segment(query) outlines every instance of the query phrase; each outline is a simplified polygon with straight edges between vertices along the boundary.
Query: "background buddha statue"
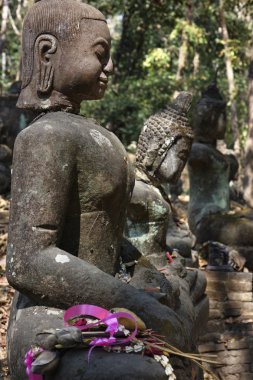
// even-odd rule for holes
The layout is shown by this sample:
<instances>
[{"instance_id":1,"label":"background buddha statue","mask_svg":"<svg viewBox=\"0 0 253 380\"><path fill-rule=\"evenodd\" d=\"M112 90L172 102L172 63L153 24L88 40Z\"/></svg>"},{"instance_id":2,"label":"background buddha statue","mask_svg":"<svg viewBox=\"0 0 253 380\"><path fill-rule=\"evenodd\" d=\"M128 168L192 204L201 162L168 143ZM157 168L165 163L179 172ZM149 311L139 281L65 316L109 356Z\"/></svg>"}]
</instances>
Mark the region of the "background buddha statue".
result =
<instances>
[{"instance_id":1,"label":"background buddha statue","mask_svg":"<svg viewBox=\"0 0 253 380\"><path fill-rule=\"evenodd\" d=\"M100 99L106 90L108 78L113 69L110 53L110 35L104 16L97 10L86 4L71 0L40 0L32 7L23 22L22 89L18 103L19 107L35 110L40 114L17 138L14 149L12 195L7 262L7 274L10 284L17 290L13 302L8 331L9 366L12 380L25 380L24 356L33 342L37 333L47 329L63 327L63 311L75 304L93 304L104 308L123 307L133 311L151 328L164 336L170 343L187 351L193 349L192 327L196 319L194 312L185 316L181 315L169 307L170 293L164 305L145 291L123 283L115 277L119 261L120 249L127 207L134 184L134 175L125 150L115 135L98 125L94 120L86 119L78 115L81 101L87 99ZM57 371L45 379L113 379L167 379L162 367L153 358L137 355L107 353L100 349L94 350L90 364L83 350L74 349L65 352ZM166 287L166 278L157 271L157 285ZM180 380L188 379L191 368L188 362Z\"/></svg>"},{"instance_id":2,"label":"background buddha statue","mask_svg":"<svg viewBox=\"0 0 253 380\"><path fill-rule=\"evenodd\" d=\"M187 160L191 147L193 135L191 128L186 117L186 114L190 107L192 98L190 94L182 92L177 98L171 106L164 109L151 116L145 123L138 142L136 157L136 179L132 197L128 210L127 226L125 232L127 237L138 250L145 256L160 253L164 253L166 249L166 234L169 222L171 218L171 207L167 200L165 200L161 192L163 192L162 184L173 183L179 178Z\"/></svg>"},{"instance_id":3,"label":"background buddha statue","mask_svg":"<svg viewBox=\"0 0 253 380\"><path fill-rule=\"evenodd\" d=\"M226 104L218 90L216 83L212 83L203 94L196 106L194 125L194 131L195 137L188 163L190 182L190 198L188 214L190 228L197 238L197 242L201 243L210 240L221 242L221 243L234 246L243 246L252 245L253 230L252 217L252 211L246 210L232 214L228 213L230 204L229 187L229 182L235 177L238 164L235 156L221 153L216 147L218 139L224 139L226 124L226 116L225 112Z\"/></svg>"},{"instance_id":4,"label":"background buddha statue","mask_svg":"<svg viewBox=\"0 0 253 380\"><path fill-rule=\"evenodd\" d=\"M165 183L172 183L179 178L187 160L191 147L193 134L186 115L190 107L192 96L186 92L181 92L171 106L164 109L151 116L145 123L139 138L136 156L136 179L132 197L128 208L125 235L129 244L125 244L122 254L123 263L138 260L138 264L130 271L133 276L130 281L133 286L146 289L155 288L154 277L154 268L161 270L167 281L160 288L163 294L164 285L169 289L170 299L170 305L184 320L187 325L190 321L193 339L195 343L199 334L198 326L204 326L208 313L208 302L204 293L206 284L205 276L199 271L195 269L187 270L185 266L185 261L178 252L172 263L167 266L166 247L166 237L171 233L167 225L174 223L171 213L171 206L165 198L161 185Z\"/></svg>"},{"instance_id":5,"label":"background buddha statue","mask_svg":"<svg viewBox=\"0 0 253 380\"><path fill-rule=\"evenodd\" d=\"M189 226L198 237L197 227L201 219L207 214L218 212L228 211L229 207L229 161L216 148L217 139L223 139L225 134L225 113L226 103L221 96L215 83L209 86L202 96L196 107L194 126L195 137L188 164L190 180Z\"/></svg>"}]
</instances>

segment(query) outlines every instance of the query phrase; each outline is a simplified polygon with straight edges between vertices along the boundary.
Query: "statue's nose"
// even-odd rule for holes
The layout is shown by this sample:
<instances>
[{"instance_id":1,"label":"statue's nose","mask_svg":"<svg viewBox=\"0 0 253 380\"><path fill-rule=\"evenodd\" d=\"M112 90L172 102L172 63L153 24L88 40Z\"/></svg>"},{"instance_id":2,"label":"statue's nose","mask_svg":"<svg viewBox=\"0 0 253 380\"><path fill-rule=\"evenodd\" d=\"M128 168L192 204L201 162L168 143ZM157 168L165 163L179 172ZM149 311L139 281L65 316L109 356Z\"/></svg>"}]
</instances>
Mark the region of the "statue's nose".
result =
<instances>
[{"instance_id":1,"label":"statue's nose","mask_svg":"<svg viewBox=\"0 0 253 380\"><path fill-rule=\"evenodd\" d=\"M110 58L108 62L104 68L104 72L108 75L112 75L113 71L113 63L111 57Z\"/></svg>"}]
</instances>

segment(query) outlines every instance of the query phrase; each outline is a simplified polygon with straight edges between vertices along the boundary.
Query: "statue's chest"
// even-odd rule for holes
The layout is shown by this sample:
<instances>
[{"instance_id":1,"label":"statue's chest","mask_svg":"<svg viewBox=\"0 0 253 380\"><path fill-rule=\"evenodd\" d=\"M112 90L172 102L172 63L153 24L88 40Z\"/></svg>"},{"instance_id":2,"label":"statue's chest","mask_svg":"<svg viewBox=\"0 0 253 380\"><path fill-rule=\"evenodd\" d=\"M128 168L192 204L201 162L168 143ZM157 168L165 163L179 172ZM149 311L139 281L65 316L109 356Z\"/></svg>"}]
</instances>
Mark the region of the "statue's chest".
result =
<instances>
[{"instance_id":1,"label":"statue's chest","mask_svg":"<svg viewBox=\"0 0 253 380\"><path fill-rule=\"evenodd\" d=\"M97 128L87 128L85 136L82 135L78 143L77 156L77 171L79 196L81 203L81 208L100 209L106 207L106 203L114 202L115 204L125 203L129 187L129 169L125 150L119 141L113 136L106 131L100 130Z\"/></svg>"}]
</instances>

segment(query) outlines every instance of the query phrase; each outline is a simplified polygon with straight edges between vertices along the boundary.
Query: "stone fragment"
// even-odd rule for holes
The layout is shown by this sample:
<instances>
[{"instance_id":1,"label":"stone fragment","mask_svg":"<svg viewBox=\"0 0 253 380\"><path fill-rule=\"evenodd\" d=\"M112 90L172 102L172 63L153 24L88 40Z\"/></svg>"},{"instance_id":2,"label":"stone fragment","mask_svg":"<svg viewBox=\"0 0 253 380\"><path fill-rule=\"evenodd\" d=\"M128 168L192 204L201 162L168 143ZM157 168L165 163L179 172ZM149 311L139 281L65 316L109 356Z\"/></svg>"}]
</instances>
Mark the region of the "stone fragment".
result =
<instances>
[{"instance_id":1,"label":"stone fragment","mask_svg":"<svg viewBox=\"0 0 253 380\"><path fill-rule=\"evenodd\" d=\"M240 376L240 380L253 380L253 373L241 373Z\"/></svg>"},{"instance_id":2,"label":"stone fragment","mask_svg":"<svg viewBox=\"0 0 253 380\"><path fill-rule=\"evenodd\" d=\"M237 373L240 377L243 372L248 372L250 369L250 365L248 364L239 364L235 363L235 364L224 366L220 369L220 372L224 375L225 375L228 380L231 378L229 376Z\"/></svg>"},{"instance_id":3,"label":"stone fragment","mask_svg":"<svg viewBox=\"0 0 253 380\"><path fill-rule=\"evenodd\" d=\"M198 346L199 350L201 353L214 352L224 351L226 348L224 343L217 344L213 343L209 342L211 343L208 343L202 344Z\"/></svg>"},{"instance_id":4,"label":"stone fragment","mask_svg":"<svg viewBox=\"0 0 253 380\"><path fill-rule=\"evenodd\" d=\"M244 363L251 363L252 361L252 352L248 349L243 349L241 350L236 350L222 351L218 353L218 358L224 366L225 365L231 365L239 363L237 362Z\"/></svg>"},{"instance_id":5,"label":"stone fragment","mask_svg":"<svg viewBox=\"0 0 253 380\"><path fill-rule=\"evenodd\" d=\"M228 300L235 301L249 302L253 300L251 291L247 293L243 292L228 292L227 295Z\"/></svg>"},{"instance_id":6,"label":"stone fragment","mask_svg":"<svg viewBox=\"0 0 253 380\"><path fill-rule=\"evenodd\" d=\"M228 341L227 344L227 349L230 350L234 350L247 349L249 346L249 342L248 342L244 340L234 340L232 341Z\"/></svg>"}]
</instances>

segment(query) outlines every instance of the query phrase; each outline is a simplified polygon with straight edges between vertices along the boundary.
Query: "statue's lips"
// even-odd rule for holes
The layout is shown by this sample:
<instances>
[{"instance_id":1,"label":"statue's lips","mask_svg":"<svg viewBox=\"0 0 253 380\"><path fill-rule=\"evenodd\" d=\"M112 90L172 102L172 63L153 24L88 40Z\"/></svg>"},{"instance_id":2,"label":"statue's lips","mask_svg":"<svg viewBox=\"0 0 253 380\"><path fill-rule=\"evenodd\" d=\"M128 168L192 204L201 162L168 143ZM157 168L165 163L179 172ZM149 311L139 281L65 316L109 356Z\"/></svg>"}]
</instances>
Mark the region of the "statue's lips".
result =
<instances>
[{"instance_id":1,"label":"statue's lips","mask_svg":"<svg viewBox=\"0 0 253 380\"><path fill-rule=\"evenodd\" d=\"M100 78L99 79L99 83L101 86L106 88L107 87L108 79Z\"/></svg>"}]
</instances>

